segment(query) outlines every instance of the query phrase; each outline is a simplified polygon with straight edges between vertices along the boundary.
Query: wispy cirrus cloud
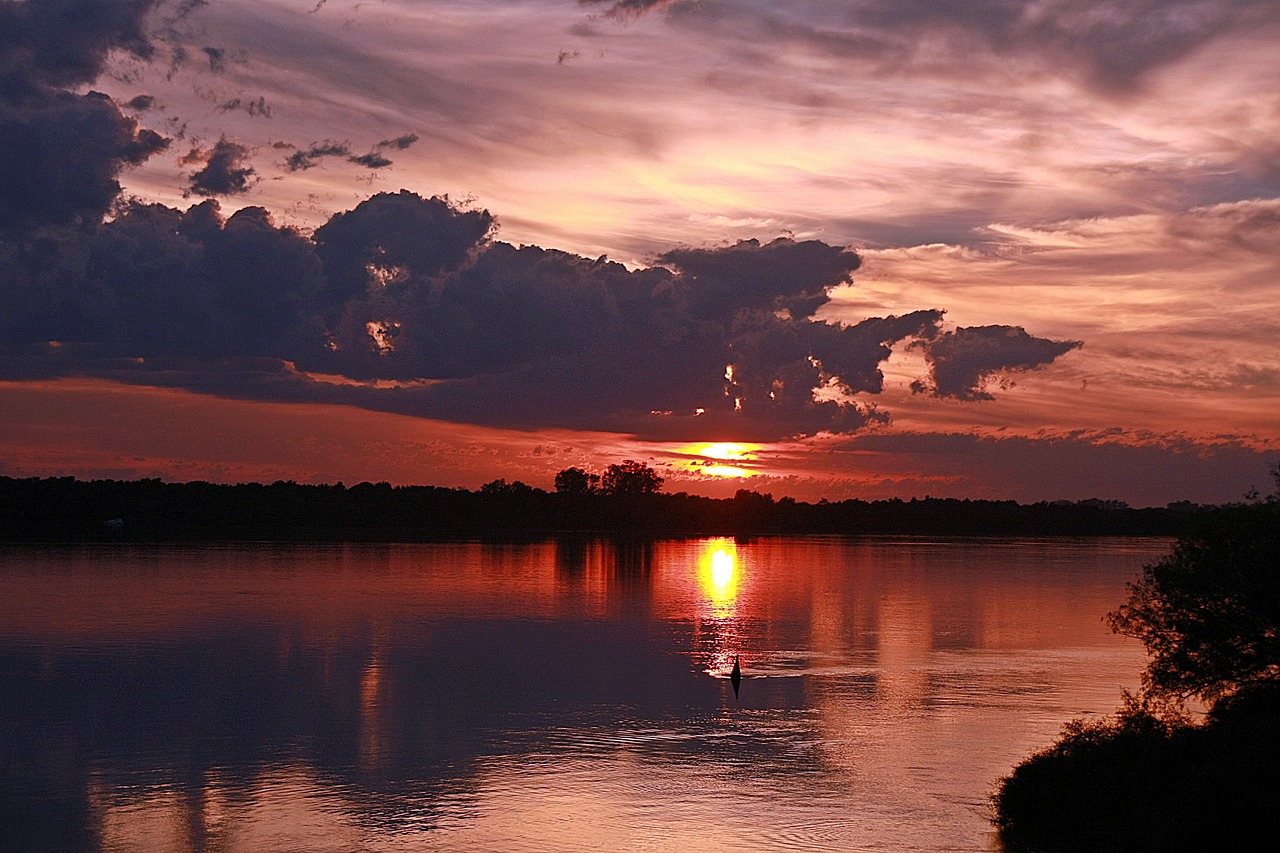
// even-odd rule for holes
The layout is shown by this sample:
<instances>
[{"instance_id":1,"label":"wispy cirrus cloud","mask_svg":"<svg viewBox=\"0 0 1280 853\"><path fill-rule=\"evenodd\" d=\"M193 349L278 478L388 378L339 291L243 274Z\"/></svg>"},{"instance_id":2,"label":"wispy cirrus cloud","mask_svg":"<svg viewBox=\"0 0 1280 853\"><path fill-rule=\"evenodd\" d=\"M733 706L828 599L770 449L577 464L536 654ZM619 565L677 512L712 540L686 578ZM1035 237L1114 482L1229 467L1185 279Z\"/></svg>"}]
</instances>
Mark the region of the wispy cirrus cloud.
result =
<instances>
[{"instance_id":1,"label":"wispy cirrus cloud","mask_svg":"<svg viewBox=\"0 0 1280 853\"><path fill-rule=\"evenodd\" d=\"M606 16L623 18L631 16L639 16L655 10L676 5L680 3L691 4L697 0L578 0L579 4L583 6L603 8Z\"/></svg>"},{"instance_id":2,"label":"wispy cirrus cloud","mask_svg":"<svg viewBox=\"0 0 1280 853\"><path fill-rule=\"evenodd\" d=\"M682 0L579 0L580 5L603 8L609 17L627 18L665 9L677 25L758 35L762 44L873 63L881 73L935 75L963 65L972 75L975 63L989 71L1010 70L1067 76L1113 96L1128 94L1141 87L1147 73L1176 62L1227 34L1280 24L1280 12L1266 0L1233 0L1224 3L1201 0L1049 0L1043 3L1024 0L860 0L854 2L789 5Z\"/></svg>"}]
</instances>

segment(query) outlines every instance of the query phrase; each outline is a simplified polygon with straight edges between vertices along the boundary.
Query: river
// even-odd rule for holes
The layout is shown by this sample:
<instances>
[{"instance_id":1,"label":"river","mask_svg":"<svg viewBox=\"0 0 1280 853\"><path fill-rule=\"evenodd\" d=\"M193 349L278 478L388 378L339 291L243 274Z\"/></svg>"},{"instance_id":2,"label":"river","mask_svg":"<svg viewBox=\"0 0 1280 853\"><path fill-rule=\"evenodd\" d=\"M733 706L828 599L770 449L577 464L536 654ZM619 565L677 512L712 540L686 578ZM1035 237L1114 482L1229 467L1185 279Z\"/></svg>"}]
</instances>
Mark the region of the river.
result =
<instances>
[{"instance_id":1,"label":"river","mask_svg":"<svg viewBox=\"0 0 1280 853\"><path fill-rule=\"evenodd\" d=\"M642 542L579 538L530 542L357 546L21 547L0 551L0 851L150 851L981 851L997 849L987 803L995 781L1074 718L1108 713L1137 681L1144 659L1140 644L1111 634L1102 617L1124 599L1126 583L1170 544L1156 539L864 539L783 537ZM736 692L729 675L736 657L743 675Z\"/></svg>"}]
</instances>

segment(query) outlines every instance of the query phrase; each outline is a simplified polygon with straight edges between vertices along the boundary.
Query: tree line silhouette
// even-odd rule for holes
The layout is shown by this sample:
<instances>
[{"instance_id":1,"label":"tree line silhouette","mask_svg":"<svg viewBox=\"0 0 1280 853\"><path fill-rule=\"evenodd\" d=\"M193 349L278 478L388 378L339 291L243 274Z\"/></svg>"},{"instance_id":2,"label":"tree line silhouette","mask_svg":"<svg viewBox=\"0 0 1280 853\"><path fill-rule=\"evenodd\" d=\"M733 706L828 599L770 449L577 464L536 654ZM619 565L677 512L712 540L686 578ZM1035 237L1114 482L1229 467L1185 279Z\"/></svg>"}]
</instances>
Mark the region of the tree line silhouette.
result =
<instances>
[{"instance_id":1,"label":"tree line silhouette","mask_svg":"<svg viewBox=\"0 0 1280 853\"><path fill-rule=\"evenodd\" d=\"M1010 501L941 498L802 502L742 488L731 499L662 492L664 480L652 466L628 459L596 473L567 467L555 476L555 492L497 478L476 490L427 486L393 486L387 483L314 485L292 482L221 484L201 481L174 483L152 478L133 481L0 477L0 541L39 541L255 539L408 541L456 536L547 535L562 532L634 533L659 535L876 534L935 535L1177 535L1211 508L1184 502L1160 508L1132 508L1122 502L1097 500L1020 503Z\"/></svg>"}]
</instances>

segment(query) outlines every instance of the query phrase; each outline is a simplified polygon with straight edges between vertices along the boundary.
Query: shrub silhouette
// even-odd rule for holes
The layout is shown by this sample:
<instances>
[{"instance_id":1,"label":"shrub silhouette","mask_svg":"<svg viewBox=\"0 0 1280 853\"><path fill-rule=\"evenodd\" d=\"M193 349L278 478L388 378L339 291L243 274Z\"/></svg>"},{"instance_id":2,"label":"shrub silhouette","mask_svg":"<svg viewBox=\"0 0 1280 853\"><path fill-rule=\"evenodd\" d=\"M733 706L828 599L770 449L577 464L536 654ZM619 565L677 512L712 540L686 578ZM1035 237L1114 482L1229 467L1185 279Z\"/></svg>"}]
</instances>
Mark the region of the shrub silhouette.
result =
<instances>
[{"instance_id":1,"label":"shrub silhouette","mask_svg":"<svg viewBox=\"0 0 1280 853\"><path fill-rule=\"evenodd\" d=\"M1244 849L1245 839L1274 834L1274 810L1280 790L1275 771L1280 748L1280 690L1271 684L1251 686L1218 703L1201 726L1158 717L1135 702L1110 719L1088 724L1077 721L1067 726L1058 742L1021 763L1001 784L994 798L997 826L1006 851L1199 851L1218 849Z\"/></svg>"}]
</instances>

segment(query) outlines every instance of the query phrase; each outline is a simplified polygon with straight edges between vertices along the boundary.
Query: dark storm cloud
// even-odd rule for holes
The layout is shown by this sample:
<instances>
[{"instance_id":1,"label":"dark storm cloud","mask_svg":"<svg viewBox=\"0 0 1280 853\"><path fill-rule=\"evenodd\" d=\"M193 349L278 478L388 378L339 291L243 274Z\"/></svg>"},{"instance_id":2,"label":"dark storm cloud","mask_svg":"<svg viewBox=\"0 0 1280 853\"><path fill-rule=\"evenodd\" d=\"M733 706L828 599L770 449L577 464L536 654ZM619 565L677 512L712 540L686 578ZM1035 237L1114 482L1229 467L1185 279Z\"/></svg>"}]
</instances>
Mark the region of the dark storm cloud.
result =
<instances>
[{"instance_id":1,"label":"dark storm cloud","mask_svg":"<svg viewBox=\"0 0 1280 853\"><path fill-rule=\"evenodd\" d=\"M406 150L419 140L418 134L408 133L397 137L378 142L369 153L357 156L348 156L348 161L370 169L380 169L392 165L392 161L383 154L387 149L400 150Z\"/></svg>"},{"instance_id":2,"label":"dark storm cloud","mask_svg":"<svg viewBox=\"0 0 1280 853\"><path fill-rule=\"evenodd\" d=\"M113 99L97 92L78 94L65 89L91 82L102 72L109 51L119 49L148 60L155 50L144 33L143 20L153 3L121 0L43 0L39 2L2 2L0 6L0 152L0 230L16 231L44 225L99 220L121 190L116 178L124 166L137 164L166 147L168 141L153 131L141 129L135 119L124 115Z\"/></svg>"},{"instance_id":3,"label":"dark storm cloud","mask_svg":"<svg viewBox=\"0 0 1280 853\"><path fill-rule=\"evenodd\" d=\"M994 399L986 388L989 380L1006 381L1010 373L1032 370L1050 363L1059 356L1082 345L1081 341L1056 341L1030 336L1023 328L1001 325L975 327L963 327L944 333L929 341L916 344L923 351L930 366L930 382L918 381L912 384L913 391L966 400Z\"/></svg>"},{"instance_id":4,"label":"dark storm cloud","mask_svg":"<svg viewBox=\"0 0 1280 853\"><path fill-rule=\"evenodd\" d=\"M144 112L153 108L156 103L155 97L146 94L136 96L123 105L129 109L139 112Z\"/></svg>"},{"instance_id":5,"label":"dark storm cloud","mask_svg":"<svg viewBox=\"0 0 1280 853\"><path fill-rule=\"evenodd\" d=\"M140 129L136 120L123 114L114 100L93 91L83 96L59 92L30 96L17 104L0 102L0 186L0 230L18 230L42 225L100 219L121 189L116 177L123 166L139 163L167 146L169 141L153 131Z\"/></svg>"},{"instance_id":6,"label":"dark storm cloud","mask_svg":"<svg viewBox=\"0 0 1280 853\"><path fill-rule=\"evenodd\" d=\"M637 269L557 251L491 241L493 216L403 191L375 196L317 229L312 239L274 224L261 208L245 208L224 221L212 201L181 212L159 205L126 205L87 242L71 233L1 255L12 313L4 329L7 376L78 372L246 398L329 401L443 419L503 426L613 429L658 438L718 437L762 440L822 431L851 432L884 415L848 397L882 389L881 364L900 341L937 347L942 311L931 309L840 326L809 319L814 308L859 265L856 254L814 241L747 241L717 249L680 249L661 256L662 265ZM1043 348L1061 346L1018 330L985 342L981 362L963 367L980 383L1003 369L1023 369L1052 360ZM958 397L982 398L981 388L959 389L960 356L953 344L947 357L958 366L938 379ZM974 330L951 335L967 342Z\"/></svg>"},{"instance_id":7,"label":"dark storm cloud","mask_svg":"<svg viewBox=\"0 0 1280 853\"><path fill-rule=\"evenodd\" d=\"M108 53L114 49L124 50L141 59L151 59L155 49L145 32L144 20L156 0L0 0L0 98L17 99L51 89L67 88L94 81L103 70Z\"/></svg>"},{"instance_id":8,"label":"dark storm cloud","mask_svg":"<svg viewBox=\"0 0 1280 853\"><path fill-rule=\"evenodd\" d=\"M189 185L190 192L203 196L232 195L246 192L252 185L256 176L255 168L244 164L250 153L248 147L225 139L220 140L208 149L194 148L181 159L184 165L203 164L203 168L192 174Z\"/></svg>"},{"instance_id":9,"label":"dark storm cloud","mask_svg":"<svg viewBox=\"0 0 1280 853\"><path fill-rule=\"evenodd\" d=\"M387 167L392 165L392 161L384 156L380 151L375 150L366 154L349 157L349 162L371 169L378 169Z\"/></svg>"}]
</instances>

